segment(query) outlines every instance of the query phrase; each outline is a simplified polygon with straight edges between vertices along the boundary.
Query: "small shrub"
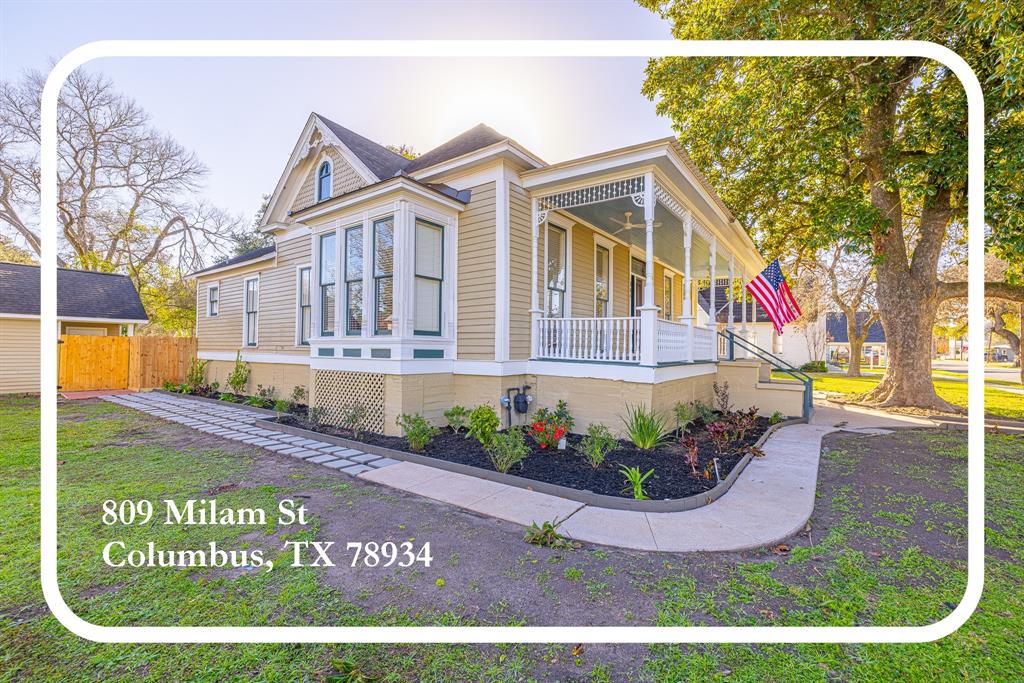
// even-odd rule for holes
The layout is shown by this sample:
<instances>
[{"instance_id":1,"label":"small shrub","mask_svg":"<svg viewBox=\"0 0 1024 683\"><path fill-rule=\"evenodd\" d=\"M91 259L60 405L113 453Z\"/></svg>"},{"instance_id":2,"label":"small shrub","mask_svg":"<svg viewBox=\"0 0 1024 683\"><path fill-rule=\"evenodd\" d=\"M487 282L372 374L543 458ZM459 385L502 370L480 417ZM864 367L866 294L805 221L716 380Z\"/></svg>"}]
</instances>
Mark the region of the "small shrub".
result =
<instances>
[{"instance_id":1,"label":"small shrub","mask_svg":"<svg viewBox=\"0 0 1024 683\"><path fill-rule=\"evenodd\" d=\"M176 386L173 382L169 380L165 380L161 388L165 391L172 392L176 390Z\"/></svg>"},{"instance_id":2,"label":"small shrub","mask_svg":"<svg viewBox=\"0 0 1024 683\"><path fill-rule=\"evenodd\" d=\"M717 381L713 383L713 389L715 397L715 406L720 413L727 414L732 411L732 406L730 398L728 380L720 385Z\"/></svg>"},{"instance_id":3,"label":"small shrub","mask_svg":"<svg viewBox=\"0 0 1024 683\"><path fill-rule=\"evenodd\" d=\"M627 406L627 416L623 420L628 438L638 448L645 450L650 450L662 445L668 440L669 430L664 417L646 408L643 404L636 406Z\"/></svg>"},{"instance_id":4,"label":"small shrub","mask_svg":"<svg viewBox=\"0 0 1024 683\"><path fill-rule=\"evenodd\" d=\"M247 386L250 377L251 371L247 363L243 362L240 357L240 350L236 355L236 359L233 368L226 381L227 386L230 387L235 394L242 394Z\"/></svg>"},{"instance_id":5,"label":"small shrub","mask_svg":"<svg viewBox=\"0 0 1024 683\"><path fill-rule=\"evenodd\" d=\"M224 392L219 395L219 400L232 403L236 403L239 399L233 394Z\"/></svg>"},{"instance_id":6,"label":"small shrub","mask_svg":"<svg viewBox=\"0 0 1024 683\"><path fill-rule=\"evenodd\" d=\"M250 406L260 408L269 408L273 406L273 400L268 399L257 395L251 396L244 399L244 403Z\"/></svg>"},{"instance_id":7,"label":"small shrub","mask_svg":"<svg viewBox=\"0 0 1024 683\"><path fill-rule=\"evenodd\" d=\"M786 417L783 413L779 411L775 411L769 418L769 422L771 425L775 425L785 421Z\"/></svg>"},{"instance_id":8,"label":"small shrub","mask_svg":"<svg viewBox=\"0 0 1024 683\"><path fill-rule=\"evenodd\" d=\"M358 439L367 413L366 407L358 402L342 407L339 412L338 424L341 428L349 430L353 439Z\"/></svg>"},{"instance_id":9,"label":"small shrub","mask_svg":"<svg viewBox=\"0 0 1024 683\"><path fill-rule=\"evenodd\" d=\"M306 426L315 430L326 422L326 412L324 407L320 406L308 408L304 422Z\"/></svg>"},{"instance_id":10,"label":"small shrub","mask_svg":"<svg viewBox=\"0 0 1024 683\"><path fill-rule=\"evenodd\" d=\"M745 411L741 411L733 414L732 420L734 426L735 440L741 440L745 439L748 432L756 426L757 422L758 407L754 406Z\"/></svg>"},{"instance_id":11,"label":"small shrub","mask_svg":"<svg viewBox=\"0 0 1024 683\"><path fill-rule=\"evenodd\" d=\"M699 454L697 440L692 436L687 436L682 438L680 444L683 450L685 464L691 467L692 475L698 476L697 467Z\"/></svg>"},{"instance_id":12,"label":"small shrub","mask_svg":"<svg viewBox=\"0 0 1024 683\"><path fill-rule=\"evenodd\" d=\"M455 405L443 413L449 427L457 434L466 428L470 412L461 405Z\"/></svg>"},{"instance_id":13,"label":"small shrub","mask_svg":"<svg viewBox=\"0 0 1024 683\"><path fill-rule=\"evenodd\" d=\"M291 403L298 405L305 404L307 397L307 390L301 385L295 385L289 398Z\"/></svg>"},{"instance_id":14,"label":"small shrub","mask_svg":"<svg viewBox=\"0 0 1024 683\"><path fill-rule=\"evenodd\" d=\"M631 492L635 500L649 500L643 489L643 484L653 473L655 469L651 469L644 474L641 474L639 468L635 467L620 466L620 472L625 478L627 486L624 487L623 492Z\"/></svg>"},{"instance_id":15,"label":"small shrub","mask_svg":"<svg viewBox=\"0 0 1024 683\"><path fill-rule=\"evenodd\" d=\"M559 400L554 411L542 408L537 411L531 427L531 435L537 442L540 447L545 449L556 446L559 442L571 429L574 424L574 419L569 412L567 401Z\"/></svg>"},{"instance_id":16,"label":"small shrub","mask_svg":"<svg viewBox=\"0 0 1024 683\"><path fill-rule=\"evenodd\" d=\"M608 454L618 443L606 426L598 423L593 423L588 427L587 434L580 442L576 449L589 463L594 468L599 468Z\"/></svg>"},{"instance_id":17,"label":"small shrub","mask_svg":"<svg viewBox=\"0 0 1024 683\"><path fill-rule=\"evenodd\" d=\"M515 465L521 462L529 453L522 430L518 428L511 428L503 432L494 434L491 438L489 445L485 447L488 456L495 470L502 473L506 473Z\"/></svg>"},{"instance_id":18,"label":"small shrub","mask_svg":"<svg viewBox=\"0 0 1024 683\"><path fill-rule=\"evenodd\" d=\"M500 425L500 420L494 409L489 405L480 405L473 409L469 416L469 425L466 436L474 438L478 440L482 446L486 449L494 438Z\"/></svg>"},{"instance_id":19,"label":"small shrub","mask_svg":"<svg viewBox=\"0 0 1024 683\"><path fill-rule=\"evenodd\" d=\"M209 360L200 360L196 358L192 358L186 374L186 378L185 382L191 391L206 384L205 381L206 369L210 362Z\"/></svg>"},{"instance_id":20,"label":"small shrub","mask_svg":"<svg viewBox=\"0 0 1024 683\"><path fill-rule=\"evenodd\" d=\"M733 429L726 421L719 421L707 425L707 431L719 455L723 453L733 439Z\"/></svg>"},{"instance_id":21,"label":"small shrub","mask_svg":"<svg viewBox=\"0 0 1024 683\"><path fill-rule=\"evenodd\" d=\"M701 421L705 425L709 424L716 419L716 413L712 407L700 401L694 401L693 405L697 413L697 416Z\"/></svg>"},{"instance_id":22,"label":"small shrub","mask_svg":"<svg viewBox=\"0 0 1024 683\"><path fill-rule=\"evenodd\" d=\"M581 547L581 544L559 534L557 530L562 521L555 519L551 521L546 521L539 525L535 522L531 523L524 536L524 540L528 543L548 548L570 550Z\"/></svg>"},{"instance_id":23,"label":"small shrub","mask_svg":"<svg viewBox=\"0 0 1024 683\"><path fill-rule=\"evenodd\" d=\"M284 399L276 399L273 404L273 409L277 412L289 412L291 407L291 403Z\"/></svg>"},{"instance_id":24,"label":"small shrub","mask_svg":"<svg viewBox=\"0 0 1024 683\"><path fill-rule=\"evenodd\" d=\"M698 410L695 403L687 402L677 402L674 408L676 423L676 427L680 435L684 434L690 426L698 418Z\"/></svg>"},{"instance_id":25,"label":"small shrub","mask_svg":"<svg viewBox=\"0 0 1024 683\"><path fill-rule=\"evenodd\" d=\"M256 395L261 398L271 401L275 400L276 389L273 385L265 387L261 384L257 384L256 391Z\"/></svg>"},{"instance_id":26,"label":"small shrub","mask_svg":"<svg viewBox=\"0 0 1024 683\"><path fill-rule=\"evenodd\" d=\"M827 365L825 360L815 360L814 361L810 361L800 366L799 370L803 372L814 373L823 373L827 372Z\"/></svg>"},{"instance_id":27,"label":"small shrub","mask_svg":"<svg viewBox=\"0 0 1024 683\"><path fill-rule=\"evenodd\" d=\"M396 422L403 432L411 450L415 452L422 452L433 438L440 434L440 429L429 423L422 415L418 414L403 414L397 417Z\"/></svg>"}]
</instances>

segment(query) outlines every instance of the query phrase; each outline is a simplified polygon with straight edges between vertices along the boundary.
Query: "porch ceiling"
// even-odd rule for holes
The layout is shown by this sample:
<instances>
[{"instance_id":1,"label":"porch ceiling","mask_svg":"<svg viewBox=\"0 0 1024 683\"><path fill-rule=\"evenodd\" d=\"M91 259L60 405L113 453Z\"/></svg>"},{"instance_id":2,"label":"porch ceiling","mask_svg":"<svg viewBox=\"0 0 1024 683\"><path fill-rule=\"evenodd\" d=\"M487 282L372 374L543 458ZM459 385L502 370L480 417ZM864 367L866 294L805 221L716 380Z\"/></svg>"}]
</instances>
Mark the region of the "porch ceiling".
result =
<instances>
[{"instance_id":1,"label":"porch ceiling","mask_svg":"<svg viewBox=\"0 0 1024 683\"><path fill-rule=\"evenodd\" d=\"M644 252L646 244L646 233L644 223L644 208L636 206L628 196L592 204L574 207L561 212L572 216L601 230L615 240L619 240ZM680 272L684 271L685 261L684 238L684 227L682 221L659 202L655 208L654 257ZM707 274L710 255L710 244L694 230L692 237L691 254L691 272L695 275ZM720 274L728 272L728 258L719 252L715 269ZM630 219L637 227L627 230L618 222L625 222L625 212L632 212ZM556 224L558 218L550 218Z\"/></svg>"}]
</instances>

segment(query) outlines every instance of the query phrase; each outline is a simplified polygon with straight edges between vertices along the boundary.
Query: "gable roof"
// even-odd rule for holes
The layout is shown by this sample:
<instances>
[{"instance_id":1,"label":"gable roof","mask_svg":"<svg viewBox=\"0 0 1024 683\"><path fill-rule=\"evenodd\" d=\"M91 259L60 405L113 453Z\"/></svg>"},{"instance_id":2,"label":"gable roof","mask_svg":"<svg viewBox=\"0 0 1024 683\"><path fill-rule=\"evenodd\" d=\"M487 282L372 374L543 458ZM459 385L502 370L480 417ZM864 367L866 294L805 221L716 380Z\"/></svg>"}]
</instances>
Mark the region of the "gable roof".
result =
<instances>
[{"instance_id":1,"label":"gable roof","mask_svg":"<svg viewBox=\"0 0 1024 683\"><path fill-rule=\"evenodd\" d=\"M847 317L845 313L839 312L828 312L826 318L826 338L828 342L841 343L849 343L847 331ZM884 329L879 321L875 321L871 326L865 339L865 343L886 343ZM855 314L858 325L861 329L870 314L864 310Z\"/></svg>"},{"instance_id":2,"label":"gable roof","mask_svg":"<svg viewBox=\"0 0 1024 683\"><path fill-rule=\"evenodd\" d=\"M90 318L147 322L148 318L135 286L126 275L59 268L57 272L57 316L63 318ZM29 315L40 315L40 266L0 262L0 314Z\"/></svg>"},{"instance_id":3,"label":"gable roof","mask_svg":"<svg viewBox=\"0 0 1024 683\"><path fill-rule=\"evenodd\" d=\"M411 162L410 160L363 136L317 113L314 113L342 142L381 181L395 175Z\"/></svg>"},{"instance_id":4,"label":"gable roof","mask_svg":"<svg viewBox=\"0 0 1024 683\"><path fill-rule=\"evenodd\" d=\"M508 136L503 135L485 124L480 123L412 160L401 170L407 173L411 173L424 168L453 159L494 144L509 140Z\"/></svg>"},{"instance_id":5,"label":"gable roof","mask_svg":"<svg viewBox=\"0 0 1024 683\"><path fill-rule=\"evenodd\" d=\"M210 266L194 272L190 274L190 277L202 274L207 272L224 268L271 255L276 252L276 244L272 244L267 246L254 249L220 261Z\"/></svg>"}]
</instances>

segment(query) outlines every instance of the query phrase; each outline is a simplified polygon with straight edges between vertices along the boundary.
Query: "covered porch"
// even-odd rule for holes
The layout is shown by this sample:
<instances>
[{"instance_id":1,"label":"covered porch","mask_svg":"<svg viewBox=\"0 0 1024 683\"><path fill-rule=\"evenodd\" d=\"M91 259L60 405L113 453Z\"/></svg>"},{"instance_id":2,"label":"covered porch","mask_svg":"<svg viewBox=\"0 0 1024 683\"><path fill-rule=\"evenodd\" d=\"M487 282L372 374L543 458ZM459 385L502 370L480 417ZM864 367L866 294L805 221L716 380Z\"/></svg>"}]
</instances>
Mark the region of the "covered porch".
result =
<instances>
[{"instance_id":1,"label":"covered porch","mask_svg":"<svg viewBox=\"0 0 1024 683\"><path fill-rule=\"evenodd\" d=\"M715 287L711 288L711 310L728 309L731 318L724 326L743 336L747 320L731 320L733 296L746 300L745 283L764 266L751 240L673 140L664 140L527 172L522 179L531 196L532 253L531 294L531 357L540 360L627 364L657 366L718 361L719 354L718 323L697 305L697 289L700 282L727 282L725 301L716 301Z\"/></svg>"}]
</instances>

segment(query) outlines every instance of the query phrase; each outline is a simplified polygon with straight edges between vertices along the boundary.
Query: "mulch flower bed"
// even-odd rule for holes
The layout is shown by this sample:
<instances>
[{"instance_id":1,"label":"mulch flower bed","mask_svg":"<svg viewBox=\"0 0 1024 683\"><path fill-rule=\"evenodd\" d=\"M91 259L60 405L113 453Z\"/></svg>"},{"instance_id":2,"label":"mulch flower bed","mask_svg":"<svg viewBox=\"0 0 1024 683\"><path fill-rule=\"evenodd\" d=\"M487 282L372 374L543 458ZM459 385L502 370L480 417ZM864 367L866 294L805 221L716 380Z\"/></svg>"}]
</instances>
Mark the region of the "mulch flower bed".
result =
<instances>
[{"instance_id":1,"label":"mulch flower bed","mask_svg":"<svg viewBox=\"0 0 1024 683\"><path fill-rule=\"evenodd\" d=\"M594 469L575 448L584 437L573 434L567 438L567 448L563 451L540 448L530 436L525 437L531 452L520 464L514 466L508 473L521 477L605 495L632 499L632 490L624 491L626 484L619 466L638 467L642 474L653 468L654 472L644 483L644 492L652 500L683 498L708 491L718 484L713 467L713 458L718 457L718 474L723 481L744 456L743 447L754 445L770 426L768 418L759 417L742 441L734 441L720 457L700 420L686 432L696 438L699 453L696 477L685 462L678 438L673 438L669 444L653 450L642 450L621 439L600 467ZM486 453L478 441L444 427L420 455L488 470L494 469ZM405 438L361 432L357 441L401 451L410 452ZM327 425L314 426L290 416L280 418L281 423L349 439L353 438L349 430Z\"/></svg>"}]
</instances>

